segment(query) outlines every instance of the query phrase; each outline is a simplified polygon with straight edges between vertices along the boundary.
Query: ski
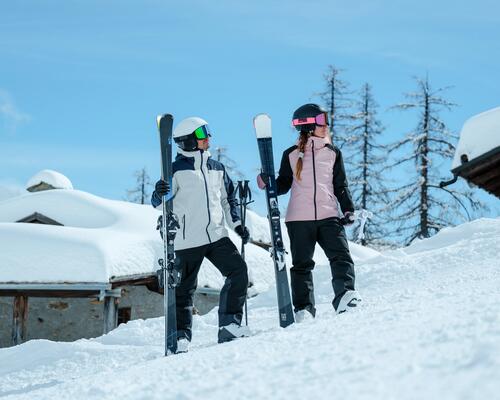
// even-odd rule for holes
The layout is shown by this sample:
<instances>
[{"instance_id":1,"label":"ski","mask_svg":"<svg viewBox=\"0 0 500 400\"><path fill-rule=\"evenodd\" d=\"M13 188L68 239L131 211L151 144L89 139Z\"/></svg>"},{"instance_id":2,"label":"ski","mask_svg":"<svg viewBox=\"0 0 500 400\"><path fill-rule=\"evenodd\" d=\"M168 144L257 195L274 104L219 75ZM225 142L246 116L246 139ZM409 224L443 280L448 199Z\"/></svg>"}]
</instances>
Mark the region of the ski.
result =
<instances>
[{"instance_id":1,"label":"ski","mask_svg":"<svg viewBox=\"0 0 500 400\"><path fill-rule=\"evenodd\" d=\"M168 194L162 198L162 217L160 226L160 230L163 241L163 259L158 260L161 267L161 279L163 284L164 296L165 336L165 356L177 353L177 345L176 310L175 288L180 280L180 274L175 268L175 262L174 243L175 235L179 226L178 221L173 211L172 201L172 197ZM172 188L172 136L173 116L169 114L165 114L157 117L157 123L160 139L162 179L168 182Z\"/></svg>"},{"instance_id":2,"label":"ski","mask_svg":"<svg viewBox=\"0 0 500 400\"><path fill-rule=\"evenodd\" d=\"M272 249L271 253L274 263L279 313L279 322L281 327L286 327L294 322L294 318L288 281L285 259L285 251L282 238L280 219L280 214L278 204L273 155L272 142L271 119L267 114L259 114L253 119L258 145L261 162L261 172L269 177L265 188L268 213L268 217L270 228Z\"/></svg>"}]
</instances>

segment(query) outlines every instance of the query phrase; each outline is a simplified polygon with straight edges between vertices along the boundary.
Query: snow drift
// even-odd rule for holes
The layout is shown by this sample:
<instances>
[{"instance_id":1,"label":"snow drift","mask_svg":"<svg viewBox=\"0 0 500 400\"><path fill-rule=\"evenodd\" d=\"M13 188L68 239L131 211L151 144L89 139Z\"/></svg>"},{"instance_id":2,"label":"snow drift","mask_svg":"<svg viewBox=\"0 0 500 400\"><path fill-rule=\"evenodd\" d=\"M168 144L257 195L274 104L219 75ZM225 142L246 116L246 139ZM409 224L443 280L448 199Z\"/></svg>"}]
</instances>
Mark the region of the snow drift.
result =
<instances>
[{"instance_id":1,"label":"snow drift","mask_svg":"<svg viewBox=\"0 0 500 400\"><path fill-rule=\"evenodd\" d=\"M58 343L42 340L32 341L19 346L0 350L0 395L8 399L166 399L216 399L227 398L250 399L268 398L279 399L327 398L378 399L497 399L500 388L500 266L498 259L500 248L500 218L479 220L442 231L433 238L420 241L407 248L382 253L357 262L357 286L364 300L360 310L336 316L331 306L332 293L329 268L316 258L315 280L318 318L306 324L295 324L285 329L279 329L274 288L249 301L249 322L255 336L217 346L217 310L202 317L195 316L192 347L189 353L163 358L163 318L132 321L99 338L68 343Z\"/></svg>"}]
</instances>

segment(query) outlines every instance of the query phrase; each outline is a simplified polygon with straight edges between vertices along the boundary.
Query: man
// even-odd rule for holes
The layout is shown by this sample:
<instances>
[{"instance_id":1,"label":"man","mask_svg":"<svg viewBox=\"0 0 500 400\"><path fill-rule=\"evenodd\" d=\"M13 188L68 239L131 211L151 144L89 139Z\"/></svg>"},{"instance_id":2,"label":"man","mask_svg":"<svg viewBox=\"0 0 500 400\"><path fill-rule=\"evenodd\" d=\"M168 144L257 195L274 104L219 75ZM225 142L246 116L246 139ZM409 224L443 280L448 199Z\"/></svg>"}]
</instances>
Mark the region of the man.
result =
<instances>
[{"instance_id":1,"label":"man","mask_svg":"<svg viewBox=\"0 0 500 400\"><path fill-rule=\"evenodd\" d=\"M177 217L180 225L175 240L176 267L181 273L181 282L176 288L176 303L178 352L186 352L191 338L193 298L197 283L197 276L202 262L205 257L213 263L225 277L225 283L220 293L218 343L226 342L249 334L248 328L241 325L243 307L246 297L248 283L247 266L235 246L229 238L224 220L246 243L250 236L248 229L242 227L233 184L226 172L223 164L210 158L209 145L210 132L206 121L196 116L182 120L174 129L173 138L178 147L178 153L173 164L172 188L166 181L159 180L156 184L151 201L154 207L161 208L162 197L171 191L173 196L173 210Z\"/></svg>"}]
</instances>

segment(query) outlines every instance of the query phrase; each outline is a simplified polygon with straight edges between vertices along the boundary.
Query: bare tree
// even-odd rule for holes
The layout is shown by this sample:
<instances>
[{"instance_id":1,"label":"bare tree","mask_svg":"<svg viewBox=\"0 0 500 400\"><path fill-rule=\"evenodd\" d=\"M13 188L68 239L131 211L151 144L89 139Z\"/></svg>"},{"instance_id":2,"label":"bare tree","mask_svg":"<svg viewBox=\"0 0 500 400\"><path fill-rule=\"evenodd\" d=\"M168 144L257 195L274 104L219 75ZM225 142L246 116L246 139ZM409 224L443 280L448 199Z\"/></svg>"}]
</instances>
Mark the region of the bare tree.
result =
<instances>
[{"instance_id":1,"label":"bare tree","mask_svg":"<svg viewBox=\"0 0 500 400\"><path fill-rule=\"evenodd\" d=\"M224 164L227 173L231 178L231 179L235 181L240 180L244 178L244 176L238 169L237 163L231 158L227 154L227 147L222 147L220 146L215 148L214 158L218 161Z\"/></svg>"},{"instance_id":2,"label":"bare tree","mask_svg":"<svg viewBox=\"0 0 500 400\"><path fill-rule=\"evenodd\" d=\"M148 175L145 166L143 168L135 172L134 175L136 178L136 184L135 188L127 191L127 200L135 203L144 204L149 201L150 195L151 194L150 190L152 186L149 175Z\"/></svg>"},{"instance_id":3,"label":"bare tree","mask_svg":"<svg viewBox=\"0 0 500 400\"><path fill-rule=\"evenodd\" d=\"M381 123L377 118L377 104L373 97L371 85L365 83L359 93L359 100L354 104L357 112L351 115L352 123L347 130L346 148L349 152L350 156L346 158L346 164L348 168L349 182L352 192L354 202L357 208L371 211L374 215L367 222L364 228L365 237L359 241L363 244L379 245L386 244L387 230L387 219L389 196L383 173L384 168L387 164L387 147L377 143L384 129ZM355 237L358 236L359 226L354 231Z\"/></svg>"},{"instance_id":4,"label":"bare tree","mask_svg":"<svg viewBox=\"0 0 500 400\"><path fill-rule=\"evenodd\" d=\"M391 166L394 167L413 162L416 174L412 176L410 181L396 188L392 192L395 196L390 205L397 212L394 220L397 224L394 233L402 236L408 244L416 238L426 238L437 232L442 228L456 223L458 216L466 220L471 220L469 209L473 211L479 210L483 206L481 202L476 200L470 190L464 189L443 189L439 188L440 172L439 168L443 161L449 161L453 157L455 148L452 143L459 139L446 126L439 116L440 110L450 110L457 105L445 99L440 94L449 88L432 89L427 76L424 80L416 77L417 91L405 94L408 101L392 107L401 110L417 109L419 113L418 126L401 140L391 145L391 152L401 150L407 145L411 146L411 153L401 154Z\"/></svg>"},{"instance_id":5,"label":"bare tree","mask_svg":"<svg viewBox=\"0 0 500 400\"><path fill-rule=\"evenodd\" d=\"M332 143L334 143L340 148L342 148L346 141L348 123L350 119L349 110L352 106L352 100L348 97L351 93L348 88L348 83L340 78L339 76L343 70L339 69L332 65L329 65L327 73L324 74L324 78L326 85L325 91L318 94L324 102L329 113L330 121L329 120L332 139Z\"/></svg>"}]
</instances>

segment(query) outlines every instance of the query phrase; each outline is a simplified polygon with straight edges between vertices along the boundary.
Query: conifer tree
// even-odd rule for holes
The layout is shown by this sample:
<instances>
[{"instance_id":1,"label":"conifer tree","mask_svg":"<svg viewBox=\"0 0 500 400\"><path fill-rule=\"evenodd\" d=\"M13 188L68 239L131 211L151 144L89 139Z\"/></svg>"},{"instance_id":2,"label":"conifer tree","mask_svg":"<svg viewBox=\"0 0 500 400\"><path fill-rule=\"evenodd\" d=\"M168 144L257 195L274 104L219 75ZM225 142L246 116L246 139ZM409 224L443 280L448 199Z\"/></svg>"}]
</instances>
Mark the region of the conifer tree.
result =
<instances>
[{"instance_id":1,"label":"conifer tree","mask_svg":"<svg viewBox=\"0 0 500 400\"><path fill-rule=\"evenodd\" d=\"M351 93L348 88L348 83L340 78L341 70L332 65L330 65L326 74L324 74L324 78L326 85L325 91L319 94L323 101L329 114L330 131L332 136L332 143L334 143L341 149L347 140L347 131L350 118L349 111L352 105L352 100L348 97Z\"/></svg>"},{"instance_id":2,"label":"conifer tree","mask_svg":"<svg viewBox=\"0 0 500 400\"><path fill-rule=\"evenodd\" d=\"M442 97L442 93L448 88L432 89L428 77L424 79L416 78L417 91L405 94L408 101L393 107L400 110L419 110L417 127L401 140L391 145L391 152L400 152L391 168L399 167L412 163L414 167L407 181L393 190L394 197L391 202L391 206L396 214L393 221L397 223L394 233L403 238L408 244L416 238L426 238L437 232L444 227L456 224L459 216L463 221L471 219L470 211L475 211L483 207L482 203L475 199L471 190L458 187L453 189L439 188L439 182L443 174L443 166L447 168L454 154L455 147L453 143L459 139L448 128L439 115L442 110L450 110L456 105ZM409 147L409 151L401 154L401 151Z\"/></svg>"},{"instance_id":3,"label":"conifer tree","mask_svg":"<svg viewBox=\"0 0 500 400\"><path fill-rule=\"evenodd\" d=\"M381 123L377 118L377 104L374 99L371 86L366 82L360 91L359 99L355 104L355 113L351 115L352 123L347 131L348 133L345 149L351 155L346 160L350 186L356 208L370 211L374 214L366 223L364 230L364 238L359 242L363 245L379 245L384 243L387 236L387 218L389 198L388 190L385 185L384 168L387 163L387 146L379 144L380 137L384 129ZM359 235L359 225L354 232L354 241Z\"/></svg>"}]
</instances>

